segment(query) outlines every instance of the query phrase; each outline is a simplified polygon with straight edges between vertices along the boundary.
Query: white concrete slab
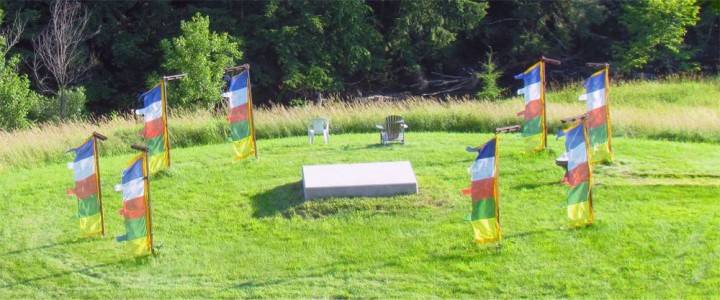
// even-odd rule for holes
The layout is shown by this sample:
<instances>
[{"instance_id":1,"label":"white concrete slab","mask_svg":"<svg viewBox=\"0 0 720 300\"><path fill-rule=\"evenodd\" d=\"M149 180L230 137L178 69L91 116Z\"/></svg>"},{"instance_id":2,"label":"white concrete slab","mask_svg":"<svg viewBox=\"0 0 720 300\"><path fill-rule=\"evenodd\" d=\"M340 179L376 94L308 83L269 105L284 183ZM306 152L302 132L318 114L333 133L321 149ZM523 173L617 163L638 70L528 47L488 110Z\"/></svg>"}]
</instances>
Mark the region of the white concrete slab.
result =
<instances>
[{"instance_id":1,"label":"white concrete slab","mask_svg":"<svg viewBox=\"0 0 720 300\"><path fill-rule=\"evenodd\" d=\"M306 200L318 198L333 197L349 197L362 196L369 197L390 196L402 194L416 194L418 190L416 177L409 161L392 162L319 165L302 166L304 195Z\"/></svg>"}]
</instances>

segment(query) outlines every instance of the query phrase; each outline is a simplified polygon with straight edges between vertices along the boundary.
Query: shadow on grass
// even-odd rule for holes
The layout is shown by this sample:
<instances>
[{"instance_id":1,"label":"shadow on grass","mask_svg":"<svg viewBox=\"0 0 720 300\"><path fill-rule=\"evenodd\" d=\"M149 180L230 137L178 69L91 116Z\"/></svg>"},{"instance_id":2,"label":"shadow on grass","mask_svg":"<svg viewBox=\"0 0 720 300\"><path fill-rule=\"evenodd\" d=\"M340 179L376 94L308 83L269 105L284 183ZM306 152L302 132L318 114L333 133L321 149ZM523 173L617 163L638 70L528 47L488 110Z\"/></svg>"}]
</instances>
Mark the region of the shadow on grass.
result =
<instances>
[{"instance_id":1,"label":"shadow on grass","mask_svg":"<svg viewBox=\"0 0 720 300\"><path fill-rule=\"evenodd\" d=\"M339 259L328 265L322 266L307 266L303 271L287 273L285 277L275 278L264 280L249 279L227 287L226 289L232 289L249 290L267 288L265 287L279 286L306 281L316 282L320 282L328 278L339 277L345 278L350 274L356 274L360 272L371 270L378 272L384 269L401 266L396 257L391 257L389 262L378 263L368 266L362 263L349 262ZM349 298L341 295L330 298ZM250 298L258 298L256 297L250 296Z\"/></svg>"},{"instance_id":2,"label":"shadow on grass","mask_svg":"<svg viewBox=\"0 0 720 300\"><path fill-rule=\"evenodd\" d=\"M396 147L401 147L405 146L404 144L396 143L383 144L377 143L373 143L375 144L359 145L354 146L348 145L342 146L341 149L345 151L349 151L367 149L388 149Z\"/></svg>"},{"instance_id":3,"label":"shadow on grass","mask_svg":"<svg viewBox=\"0 0 720 300\"><path fill-rule=\"evenodd\" d=\"M567 231L569 229L567 228L559 227L557 228L549 228L533 230L511 234L504 235L503 238L508 239L513 239L526 237L536 235L543 234L551 232Z\"/></svg>"},{"instance_id":4,"label":"shadow on grass","mask_svg":"<svg viewBox=\"0 0 720 300\"><path fill-rule=\"evenodd\" d=\"M679 173L650 173L630 172L628 175L632 177L649 178L658 178L681 179L687 179L704 178L713 179L720 178L720 174L697 174L685 173L687 174Z\"/></svg>"},{"instance_id":5,"label":"shadow on grass","mask_svg":"<svg viewBox=\"0 0 720 300\"><path fill-rule=\"evenodd\" d=\"M30 278L28 279L20 280L16 282L0 286L0 288L12 288L23 285L31 284L35 282L50 279L58 278L69 275L76 274L81 274L87 276L93 277L97 277L96 272L93 272L94 269L120 264L138 264L138 259L128 259L114 262L104 263L98 264L77 269L54 273L48 275Z\"/></svg>"},{"instance_id":6,"label":"shadow on grass","mask_svg":"<svg viewBox=\"0 0 720 300\"><path fill-rule=\"evenodd\" d=\"M302 186L300 181L297 182L289 183L275 187L267 191L252 196L251 201L253 208L254 208L253 217L257 218L270 217L280 213L283 214L289 210L303 203L304 199L302 193Z\"/></svg>"},{"instance_id":7,"label":"shadow on grass","mask_svg":"<svg viewBox=\"0 0 720 300\"><path fill-rule=\"evenodd\" d=\"M534 189L543 187L547 186L558 185L562 184L561 179L556 179L558 180L547 181L543 181L528 183L518 184L513 186L514 188L523 189Z\"/></svg>"},{"instance_id":8,"label":"shadow on grass","mask_svg":"<svg viewBox=\"0 0 720 300\"><path fill-rule=\"evenodd\" d=\"M81 238L77 239L62 241L49 244L40 246L16 250L7 252L0 255L0 256L6 256L15 254L19 254L27 252L40 250L69 245L90 242L95 241L100 239L92 238Z\"/></svg>"}]
</instances>

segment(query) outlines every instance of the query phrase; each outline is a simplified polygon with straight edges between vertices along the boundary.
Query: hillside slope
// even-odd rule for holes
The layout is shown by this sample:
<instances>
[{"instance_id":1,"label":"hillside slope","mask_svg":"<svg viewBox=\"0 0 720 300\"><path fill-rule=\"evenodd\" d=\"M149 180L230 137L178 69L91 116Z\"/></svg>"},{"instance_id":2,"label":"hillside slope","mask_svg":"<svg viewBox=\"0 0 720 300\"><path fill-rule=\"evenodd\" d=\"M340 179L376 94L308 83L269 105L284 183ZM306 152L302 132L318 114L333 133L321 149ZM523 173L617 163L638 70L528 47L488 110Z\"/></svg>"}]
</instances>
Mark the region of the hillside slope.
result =
<instances>
[{"instance_id":1,"label":"hillside slope","mask_svg":"<svg viewBox=\"0 0 720 300\"><path fill-rule=\"evenodd\" d=\"M474 156L462 150L468 145L479 145L491 136L483 134L409 132L407 145L377 146L377 134L332 135L330 145L308 145L304 137L259 140L260 159L232 163L230 144L220 144L174 150L172 170L151 179L158 256L135 260L112 238L123 233L119 195L112 190L129 155L106 157L101 162L104 197L109 235L103 239L78 239L75 202L63 192L72 184L71 172L61 163L30 169L11 168L0 171L0 258L0 298L21 297L160 298L214 297L429 297L611 297L615 298L708 296L720 289L720 173L717 168L720 158L717 145L616 138L617 164L597 167L595 197L597 223L588 229L567 229L564 208L566 187L558 183L563 174L553 161L561 150L561 141L551 140L551 151L534 155L523 152L521 139L515 136L504 136L500 143L503 241L496 246L474 246L470 225L462 219L470 211L469 199L458 192L469 184L467 170ZM302 164L411 160L420 184L420 195L376 199L356 198L302 202L300 168Z\"/></svg>"}]
</instances>

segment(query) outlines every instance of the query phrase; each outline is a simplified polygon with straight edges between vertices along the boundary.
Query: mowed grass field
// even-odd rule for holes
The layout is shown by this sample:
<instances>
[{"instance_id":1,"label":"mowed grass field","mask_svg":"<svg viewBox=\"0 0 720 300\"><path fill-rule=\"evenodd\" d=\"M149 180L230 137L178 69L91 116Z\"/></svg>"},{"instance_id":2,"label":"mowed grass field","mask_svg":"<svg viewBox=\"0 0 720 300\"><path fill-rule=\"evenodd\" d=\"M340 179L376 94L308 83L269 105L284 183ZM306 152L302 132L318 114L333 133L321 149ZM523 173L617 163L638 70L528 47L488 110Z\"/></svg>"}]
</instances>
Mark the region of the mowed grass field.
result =
<instances>
[{"instance_id":1,"label":"mowed grass field","mask_svg":"<svg viewBox=\"0 0 720 300\"><path fill-rule=\"evenodd\" d=\"M305 137L259 140L260 159L232 163L230 144L207 145L174 150L172 170L152 178L151 189L158 254L150 258L133 259L114 237L124 233L121 217L116 212L121 206L120 195L111 190L130 155L102 157L101 166L108 237L100 239L78 239L75 199L65 196L65 189L73 184L71 172L60 162L30 169L10 168L0 171L0 298L184 298L231 297L306 298L313 297L412 298L561 297L584 298L654 298L717 297L720 286L720 153L717 144L691 143L615 138L616 164L595 168L594 204L598 221L590 228L568 229L564 204L567 187L559 183L563 172L553 161L562 151L562 142L550 137L550 150L542 153L525 153L523 140L516 135L502 136L500 147L501 216L504 239L496 245L479 246L472 243L472 228L463 218L470 212L470 199L459 192L470 184L467 170L475 156L464 151L466 145L478 146L491 136L485 133L409 132L407 145L377 146L377 134L332 135L330 145L308 145ZM303 164L407 160L413 164L421 188L418 195L383 198L343 198L303 202L300 169Z\"/></svg>"}]
</instances>

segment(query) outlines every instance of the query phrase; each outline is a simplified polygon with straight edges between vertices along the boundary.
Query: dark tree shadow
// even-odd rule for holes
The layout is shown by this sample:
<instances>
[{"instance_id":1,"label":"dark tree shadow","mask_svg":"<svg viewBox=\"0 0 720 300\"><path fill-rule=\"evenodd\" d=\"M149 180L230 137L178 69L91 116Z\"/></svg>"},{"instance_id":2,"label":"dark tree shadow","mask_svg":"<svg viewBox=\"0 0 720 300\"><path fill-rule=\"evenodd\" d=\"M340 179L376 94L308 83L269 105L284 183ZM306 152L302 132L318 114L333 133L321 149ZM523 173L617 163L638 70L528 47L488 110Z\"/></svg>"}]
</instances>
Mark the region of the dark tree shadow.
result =
<instances>
[{"instance_id":1,"label":"dark tree shadow","mask_svg":"<svg viewBox=\"0 0 720 300\"><path fill-rule=\"evenodd\" d=\"M286 211L303 203L304 202L304 198L302 194L302 187L301 181L289 183L275 187L271 189L255 195L250 199L254 209L253 217L258 218L269 217Z\"/></svg>"},{"instance_id":2,"label":"dark tree shadow","mask_svg":"<svg viewBox=\"0 0 720 300\"><path fill-rule=\"evenodd\" d=\"M4 256L23 253L26 252L41 250L56 247L74 244L78 244L83 243L95 241L100 239L94 238L80 238L78 239L68 240L40 246L16 250L7 252L0 255L0 256Z\"/></svg>"}]
</instances>

